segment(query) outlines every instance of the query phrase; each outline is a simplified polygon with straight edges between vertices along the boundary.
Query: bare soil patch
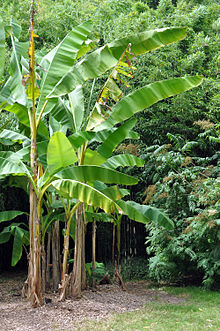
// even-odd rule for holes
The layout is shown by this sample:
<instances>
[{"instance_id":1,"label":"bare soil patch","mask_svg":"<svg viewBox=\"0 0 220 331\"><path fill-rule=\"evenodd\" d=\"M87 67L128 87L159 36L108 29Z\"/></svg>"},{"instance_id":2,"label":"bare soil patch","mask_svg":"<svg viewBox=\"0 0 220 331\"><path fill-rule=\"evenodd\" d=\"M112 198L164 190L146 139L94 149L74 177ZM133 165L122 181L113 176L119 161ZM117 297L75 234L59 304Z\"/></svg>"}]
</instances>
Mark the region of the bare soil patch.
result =
<instances>
[{"instance_id":1,"label":"bare soil patch","mask_svg":"<svg viewBox=\"0 0 220 331\"><path fill-rule=\"evenodd\" d=\"M83 324L83 320L93 319L97 320L108 317L114 313L122 313L128 311L133 311L141 308L148 302L158 300L173 304L181 303L187 299L174 296L169 294L164 291L152 289L148 288L149 283L145 281L133 282L126 283L126 292L115 285L98 285L96 291L89 289L83 292L83 297L79 300L68 299L64 302L58 302L58 298L57 293L47 293L45 297L52 301L39 308L31 308L30 303L21 298L21 291L25 277L22 275L0 277L0 329L3 331L34 331L77 330L78 327Z\"/></svg>"}]
</instances>

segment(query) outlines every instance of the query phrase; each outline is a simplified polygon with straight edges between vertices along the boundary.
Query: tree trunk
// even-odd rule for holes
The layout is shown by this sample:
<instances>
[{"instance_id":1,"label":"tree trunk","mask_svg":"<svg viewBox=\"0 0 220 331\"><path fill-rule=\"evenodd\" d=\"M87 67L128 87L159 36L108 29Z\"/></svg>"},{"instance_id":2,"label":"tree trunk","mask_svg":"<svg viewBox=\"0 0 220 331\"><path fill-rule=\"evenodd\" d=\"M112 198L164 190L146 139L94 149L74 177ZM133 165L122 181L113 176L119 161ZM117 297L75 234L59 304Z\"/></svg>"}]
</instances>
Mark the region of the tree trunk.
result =
<instances>
[{"instance_id":1,"label":"tree trunk","mask_svg":"<svg viewBox=\"0 0 220 331\"><path fill-rule=\"evenodd\" d=\"M114 275L114 282L118 284L123 290L126 290L122 277L121 272L121 251L120 253L121 247L121 217L120 215L120 220L118 220L117 225L117 248L116 259Z\"/></svg>"},{"instance_id":2,"label":"tree trunk","mask_svg":"<svg viewBox=\"0 0 220 331\"><path fill-rule=\"evenodd\" d=\"M116 227L114 223L113 226L113 230L112 245L112 265L114 265L115 255L115 229Z\"/></svg>"},{"instance_id":3,"label":"tree trunk","mask_svg":"<svg viewBox=\"0 0 220 331\"><path fill-rule=\"evenodd\" d=\"M46 288L46 254L44 244L43 242L41 248L42 246L42 293L45 294Z\"/></svg>"},{"instance_id":4,"label":"tree trunk","mask_svg":"<svg viewBox=\"0 0 220 331\"><path fill-rule=\"evenodd\" d=\"M46 263L46 288L50 287L49 286L50 280L50 268L51 252L51 232L49 232L47 238L47 246Z\"/></svg>"},{"instance_id":5,"label":"tree trunk","mask_svg":"<svg viewBox=\"0 0 220 331\"><path fill-rule=\"evenodd\" d=\"M92 240L92 288L95 288L96 284L95 277L96 261L96 226L97 228L96 223L96 222L94 219L93 223Z\"/></svg>"},{"instance_id":6,"label":"tree trunk","mask_svg":"<svg viewBox=\"0 0 220 331\"><path fill-rule=\"evenodd\" d=\"M53 267L52 271L53 275L53 289L56 291L58 288L60 282L61 274L61 269L60 250L60 231L59 220L58 220L53 224L52 229L52 263Z\"/></svg>"},{"instance_id":7,"label":"tree trunk","mask_svg":"<svg viewBox=\"0 0 220 331\"><path fill-rule=\"evenodd\" d=\"M83 207L82 205L77 209L76 214L76 218L75 239L74 264L72 276L71 281L71 292L72 296L76 298L80 298L81 296L81 291L86 285L85 263L85 226L83 216Z\"/></svg>"},{"instance_id":8,"label":"tree trunk","mask_svg":"<svg viewBox=\"0 0 220 331\"><path fill-rule=\"evenodd\" d=\"M29 286L28 295L31 300L32 306L35 307L39 305L43 305L42 293L41 274L41 235L40 224L41 210L41 206L42 205L38 206L38 201L36 193L30 184L30 215L29 219L30 235L30 246L29 269L28 276L29 280L28 282ZM36 132L32 135L31 144L31 167L34 175L34 179L38 178L37 177L37 157L36 136Z\"/></svg>"}]
</instances>

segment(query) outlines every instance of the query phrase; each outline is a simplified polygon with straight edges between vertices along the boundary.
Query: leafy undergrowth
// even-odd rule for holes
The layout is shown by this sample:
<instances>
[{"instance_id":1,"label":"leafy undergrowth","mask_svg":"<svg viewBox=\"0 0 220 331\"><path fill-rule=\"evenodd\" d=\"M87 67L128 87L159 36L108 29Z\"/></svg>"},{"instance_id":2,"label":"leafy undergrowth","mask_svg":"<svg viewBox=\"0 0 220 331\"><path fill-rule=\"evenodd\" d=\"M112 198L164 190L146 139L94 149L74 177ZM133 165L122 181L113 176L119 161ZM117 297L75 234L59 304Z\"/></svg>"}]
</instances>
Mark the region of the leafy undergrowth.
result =
<instances>
[{"instance_id":1,"label":"leafy undergrowth","mask_svg":"<svg viewBox=\"0 0 220 331\"><path fill-rule=\"evenodd\" d=\"M165 291L180 298L186 298L185 302L180 300L178 304L161 302L160 298L152 302L147 303L144 308L136 311L122 314L114 314L111 318L101 322L97 321L87 322L77 329L81 331L90 330L96 330L100 331L105 330L117 331L124 330L135 331L150 330L157 331L168 330L182 330L186 331L209 330L220 330L220 292L206 291L196 287L178 288L166 288L168 287L157 290Z\"/></svg>"}]
</instances>

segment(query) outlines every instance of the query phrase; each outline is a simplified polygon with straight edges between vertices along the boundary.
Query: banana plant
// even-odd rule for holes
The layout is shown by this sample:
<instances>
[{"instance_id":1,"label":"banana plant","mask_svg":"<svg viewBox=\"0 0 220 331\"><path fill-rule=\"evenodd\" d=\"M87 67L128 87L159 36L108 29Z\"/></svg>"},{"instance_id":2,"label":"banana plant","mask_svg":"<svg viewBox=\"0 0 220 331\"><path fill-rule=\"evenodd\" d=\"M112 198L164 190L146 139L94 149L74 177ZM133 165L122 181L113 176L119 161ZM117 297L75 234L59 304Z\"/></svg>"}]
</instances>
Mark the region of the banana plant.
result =
<instances>
[{"instance_id":1,"label":"banana plant","mask_svg":"<svg viewBox=\"0 0 220 331\"><path fill-rule=\"evenodd\" d=\"M58 46L41 59L39 66L35 63L35 41L36 36L34 32L34 0L32 0L31 8L29 54L29 61L25 58L24 45L19 44L19 30L15 22L11 23L11 37L13 52L11 63L12 70L11 75L0 92L0 102L7 102L4 109L15 114L21 123L30 130L30 136L26 143L27 147L20 151L17 155L27 157L26 151L30 150L30 168L20 160L12 161L13 155L2 160L0 175L14 174L26 176L30 182L30 217L29 221L30 239L29 292L33 306L42 305L40 256L41 232L41 205L46 191L52 186L61 194L65 193L83 203L101 208L107 212L122 209L118 204L93 186L96 180L102 181L108 184L134 185L138 180L114 170L121 161L123 165L133 164L137 161L132 156L115 158L111 159L112 154L119 143L129 136L136 136L131 131L135 124L135 120L130 118L136 113L165 98L173 96L197 86L202 82L201 77L183 77L150 84L124 97L120 88L121 83L126 84L124 77L132 78L132 57L137 56L177 41L186 36L186 28L169 28L147 31L115 41L93 51L94 44L87 40L92 28L91 22L86 22L73 29ZM73 295L78 296L81 292L85 278L82 265L83 257L84 227L82 215L82 209L78 209L76 220L76 229L75 252L72 288ZM92 109L88 114L83 105L83 85L87 80L98 78L109 70L111 72ZM64 133L60 132L51 137L49 145L49 132L42 118L50 113L53 117L53 123L58 123L59 127L64 126L73 132L67 139ZM47 147L47 168L43 175L42 165L45 160L39 152ZM101 144L96 152L89 148L89 142L97 141ZM69 102L64 98L68 94Z\"/></svg>"},{"instance_id":2,"label":"banana plant","mask_svg":"<svg viewBox=\"0 0 220 331\"><path fill-rule=\"evenodd\" d=\"M22 222L11 223L9 226L4 227L2 231L0 233L0 244L7 243L10 239L12 235L13 237L13 246L12 251L11 266L15 266L22 256L23 246L28 246L29 244L29 233L27 224L26 224ZM26 213L19 211L14 210L10 211L6 211L0 212L0 223L7 222L12 220L18 216L25 214Z\"/></svg>"}]
</instances>

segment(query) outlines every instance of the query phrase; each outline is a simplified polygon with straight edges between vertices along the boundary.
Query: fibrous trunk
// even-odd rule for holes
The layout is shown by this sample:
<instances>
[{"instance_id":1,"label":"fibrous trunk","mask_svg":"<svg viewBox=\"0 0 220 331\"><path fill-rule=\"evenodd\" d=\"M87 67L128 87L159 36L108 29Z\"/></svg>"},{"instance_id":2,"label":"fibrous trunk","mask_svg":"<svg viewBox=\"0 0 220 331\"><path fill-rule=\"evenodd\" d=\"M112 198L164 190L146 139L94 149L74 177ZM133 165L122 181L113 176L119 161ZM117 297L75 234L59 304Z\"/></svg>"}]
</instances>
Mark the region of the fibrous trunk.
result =
<instances>
[{"instance_id":1,"label":"fibrous trunk","mask_svg":"<svg viewBox=\"0 0 220 331\"><path fill-rule=\"evenodd\" d=\"M94 219L93 223L92 240L92 287L93 289L96 285L95 277L96 261L96 222Z\"/></svg>"},{"instance_id":2,"label":"fibrous trunk","mask_svg":"<svg viewBox=\"0 0 220 331\"><path fill-rule=\"evenodd\" d=\"M83 215L83 205L82 205L77 209L76 214L76 218L75 239L74 264L71 282L71 293L73 297L77 298L81 297L81 290L85 289L86 287L86 283L85 262L85 225Z\"/></svg>"},{"instance_id":3,"label":"fibrous trunk","mask_svg":"<svg viewBox=\"0 0 220 331\"><path fill-rule=\"evenodd\" d=\"M61 267L60 248L60 231L59 220L58 220L53 224L52 229L52 263L53 267L52 271L53 275L53 289L56 290L57 290L60 282L61 274Z\"/></svg>"},{"instance_id":4,"label":"fibrous trunk","mask_svg":"<svg viewBox=\"0 0 220 331\"><path fill-rule=\"evenodd\" d=\"M41 239L40 226L41 208L42 207L38 208L38 199L33 187L30 184L30 216L29 220L30 234L30 245L29 268L28 276L29 280L28 283L29 287L28 291L28 295L31 300L32 306L35 307L43 304L42 294L41 279ZM37 157L36 138L32 136L31 143L31 167L34 175L34 179L37 178Z\"/></svg>"}]
</instances>

